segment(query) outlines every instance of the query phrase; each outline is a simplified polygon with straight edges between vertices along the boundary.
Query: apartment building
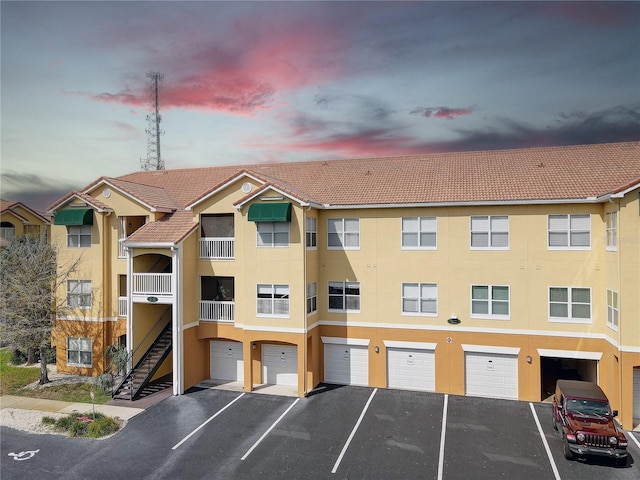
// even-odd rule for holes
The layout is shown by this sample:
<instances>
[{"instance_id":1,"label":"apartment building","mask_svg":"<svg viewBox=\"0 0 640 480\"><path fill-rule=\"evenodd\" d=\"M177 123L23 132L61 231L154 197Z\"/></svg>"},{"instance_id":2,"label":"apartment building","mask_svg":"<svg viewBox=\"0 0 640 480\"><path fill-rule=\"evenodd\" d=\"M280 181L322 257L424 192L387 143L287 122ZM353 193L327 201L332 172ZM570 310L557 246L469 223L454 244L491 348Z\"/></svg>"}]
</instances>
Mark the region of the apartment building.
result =
<instances>
[{"instance_id":1,"label":"apartment building","mask_svg":"<svg viewBox=\"0 0 640 480\"><path fill-rule=\"evenodd\" d=\"M174 395L206 379L240 383L246 392L264 384L288 385L302 397L322 382L540 401L550 395L558 377L596 381L608 395L625 429L640 421L640 142L308 162L136 172L116 178L101 177L80 191L71 192L51 206L53 239L65 246L60 259L82 257L81 269L62 294L75 313L56 321L53 338L59 371L95 375L104 372L106 346L121 343L133 354L128 394L133 396L143 381L171 374Z\"/></svg>"},{"instance_id":2,"label":"apartment building","mask_svg":"<svg viewBox=\"0 0 640 480\"><path fill-rule=\"evenodd\" d=\"M20 202L0 200L0 248L4 246L10 239L24 235L43 235L48 239L50 232L50 218Z\"/></svg>"}]
</instances>

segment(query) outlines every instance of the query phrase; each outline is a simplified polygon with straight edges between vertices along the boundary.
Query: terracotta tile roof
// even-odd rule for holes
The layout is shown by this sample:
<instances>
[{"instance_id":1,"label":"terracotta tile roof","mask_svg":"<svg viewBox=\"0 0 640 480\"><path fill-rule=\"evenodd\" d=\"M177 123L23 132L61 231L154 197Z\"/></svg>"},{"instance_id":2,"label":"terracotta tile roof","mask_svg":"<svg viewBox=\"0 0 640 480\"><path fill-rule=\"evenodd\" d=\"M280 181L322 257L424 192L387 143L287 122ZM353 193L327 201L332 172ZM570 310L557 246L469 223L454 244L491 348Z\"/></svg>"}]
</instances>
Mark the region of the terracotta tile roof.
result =
<instances>
[{"instance_id":1,"label":"terracotta tile roof","mask_svg":"<svg viewBox=\"0 0 640 480\"><path fill-rule=\"evenodd\" d=\"M159 243L170 244L177 244L185 238L192 231L197 228L198 223L194 222L193 213L189 211L182 210L166 215L157 221L148 223L139 229L126 239L125 245L138 244L155 244Z\"/></svg>"},{"instance_id":2,"label":"terracotta tile roof","mask_svg":"<svg viewBox=\"0 0 640 480\"><path fill-rule=\"evenodd\" d=\"M132 182L114 178L105 178L106 182L111 184L115 187L136 198L155 209L166 210L176 210L180 205L170 196L166 189L159 186L131 183Z\"/></svg>"},{"instance_id":3,"label":"terracotta tile roof","mask_svg":"<svg viewBox=\"0 0 640 480\"><path fill-rule=\"evenodd\" d=\"M21 202L15 201L7 201L3 199L0 199L0 213L10 212L14 215L21 218L23 222L28 222L29 220L25 218L18 213L19 208L26 210L43 221L43 223L47 224L50 222L50 218L46 215L31 208Z\"/></svg>"},{"instance_id":4,"label":"terracotta tile roof","mask_svg":"<svg viewBox=\"0 0 640 480\"><path fill-rule=\"evenodd\" d=\"M597 197L611 192L640 178L640 142L625 143L433 154L407 156L307 162L262 164L246 166L230 166L132 173L118 178L133 185L161 187L183 208L191 201L240 172L245 171L265 180L301 199L334 206L417 203L439 203L545 201ZM135 195L136 187L131 186L131 193Z\"/></svg>"}]
</instances>

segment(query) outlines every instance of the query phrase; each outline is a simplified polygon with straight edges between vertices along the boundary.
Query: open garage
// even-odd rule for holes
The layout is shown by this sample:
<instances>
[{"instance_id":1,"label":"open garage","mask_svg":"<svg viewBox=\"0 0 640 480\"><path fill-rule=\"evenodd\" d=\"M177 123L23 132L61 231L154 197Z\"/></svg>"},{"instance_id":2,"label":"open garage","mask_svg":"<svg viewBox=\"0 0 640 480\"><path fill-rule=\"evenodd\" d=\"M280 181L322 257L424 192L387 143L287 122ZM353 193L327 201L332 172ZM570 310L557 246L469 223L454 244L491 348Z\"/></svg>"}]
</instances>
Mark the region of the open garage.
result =
<instances>
[{"instance_id":1,"label":"open garage","mask_svg":"<svg viewBox=\"0 0 640 480\"><path fill-rule=\"evenodd\" d=\"M541 380L541 401L550 396L555 390L556 380L561 379L587 381L595 383L598 383L598 362L602 356L602 352L590 352L563 350L537 349L540 356Z\"/></svg>"}]
</instances>

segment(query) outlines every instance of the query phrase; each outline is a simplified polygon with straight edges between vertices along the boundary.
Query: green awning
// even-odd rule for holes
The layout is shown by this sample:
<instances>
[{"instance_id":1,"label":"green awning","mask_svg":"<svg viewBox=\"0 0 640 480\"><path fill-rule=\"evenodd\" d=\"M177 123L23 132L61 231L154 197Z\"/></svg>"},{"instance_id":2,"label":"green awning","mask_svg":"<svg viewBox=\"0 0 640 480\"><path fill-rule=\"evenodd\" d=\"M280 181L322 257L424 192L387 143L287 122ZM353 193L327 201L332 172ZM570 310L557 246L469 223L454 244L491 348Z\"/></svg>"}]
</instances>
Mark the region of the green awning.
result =
<instances>
[{"instance_id":1,"label":"green awning","mask_svg":"<svg viewBox=\"0 0 640 480\"><path fill-rule=\"evenodd\" d=\"M250 206L248 212L248 220L256 222L291 222L291 203L274 203L270 202L268 203L255 203Z\"/></svg>"},{"instance_id":2,"label":"green awning","mask_svg":"<svg viewBox=\"0 0 640 480\"><path fill-rule=\"evenodd\" d=\"M62 210L56 213L54 217L54 225L65 225L69 226L86 225L93 225L93 209L65 209L67 210Z\"/></svg>"}]
</instances>

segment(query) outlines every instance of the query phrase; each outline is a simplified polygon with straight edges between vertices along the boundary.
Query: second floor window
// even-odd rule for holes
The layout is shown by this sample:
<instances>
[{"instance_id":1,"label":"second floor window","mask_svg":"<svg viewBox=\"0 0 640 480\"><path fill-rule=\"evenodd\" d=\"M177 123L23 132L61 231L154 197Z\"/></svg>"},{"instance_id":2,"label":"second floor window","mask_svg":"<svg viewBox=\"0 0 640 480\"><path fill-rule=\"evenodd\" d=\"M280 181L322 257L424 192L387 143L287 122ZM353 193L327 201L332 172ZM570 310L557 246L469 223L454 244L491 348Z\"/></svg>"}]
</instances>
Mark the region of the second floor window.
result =
<instances>
[{"instance_id":1,"label":"second floor window","mask_svg":"<svg viewBox=\"0 0 640 480\"><path fill-rule=\"evenodd\" d=\"M590 288L574 287L549 287L549 316L551 321L587 323L591 321L591 292Z\"/></svg>"},{"instance_id":2,"label":"second floor window","mask_svg":"<svg viewBox=\"0 0 640 480\"><path fill-rule=\"evenodd\" d=\"M92 304L92 292L91 281L81 280L69 280L67 283L67 306L76 308L87 309L91 308Z\"/></svg>"},{"instance_id":3,"label":"second floor window","mask_svg":"<svg viewBox=\"0 0 640 480\"><path fill-rule=\"evenodd\" d=\"M548 215L548 247L551 249L586 249L590 248L591 225L591 219L589 214L576 214L572 215Z\"/></svg>"},{"instance_id":4,"label":"second floor window","mask_svg":"<svg viewBox=\"0 0 640 480\"><path fill-rule=\"evenodd\" d=\"M402 249L435 249L437 246L437 224L436 217L406 217L402 219Z\"/></svg>"},{"instance_id":5,"label":"second floor window","mask_svg":"<svg viewBox=\"0 0 640 480\"><path fill-rule=\"evenodd\" d=\"M311 314L317 312L317 284L318 283L315 282L307 284L307 314Z\"/></svg>"},{"instance_id":6,"label":"second floor window","mask_svg":"<svg viewBox=\"0 0 640 480\"><path fill-rule=\"evenodd\" d=\"M478 249L509 249L509 216L472 216L470 220L470 229L471 233L470 242L471 248Z\"/></svg>"},{"instance_id":7,"label":"second floor window","mask_svg":"<svg viewBox=\"0 0 640 480\"><path fill-rule=\"evenodd\" d=\"M617 330L619 326L619 307L618 292L611 290L607 290L607 324L614 329Z\"/></svg>"},{"instance_id":8,"label":"second floor window","mask_svg":"<svg viewBox=\"0 0 640 480\"><path fill-rule=\"evenodd\" d=\"M509 310L510 297L509 286L497 285L472 285L471 290L471 315L477 317L488 317L509 319Z\"/></svg>"},{"instance_id":9,"label":"second floor window","mask_svg":"<svg viewBox=\"0 0 640 480\"><path fill-rule=\"evenodd\" d=\"M289 317L289 285L260 284L257 287L257 316Z\"/></svg>"},{"instance_id":10,"label":"second floor window","mask_svg":"<svg viewBox=\"0 0 640 480\"><path fill-rule=\"evenodd\" d=\"M339 219L328 219L327 223L328 233L327 244L329 249L358 249L360 246L360 239L359 218L341 218Z\"/></svg>"},{"instance_id":11,"label":"second floor window","mask_svg":"<svg viewBox=\"0 0 640 480\"><path fill-rule=\"evenodd\" d=\"M289 222L257 222L257 247L289 247Z\"/></svg>"},{"instance_id":12,"label":"second floor window","mask_svg":"<svg viewBox=\"0 0 640 480\"><path fill-rule=\"evenodd\" d=\"M91 247L92 237L92 225L81 225L77 226L67 226L67 247L72 248L86 248Z\"/></svg>"},{"instance_id":13,"label":"second floor window","mask_svg":"<svg viewBox=\"0 0 640 480\"><path fill-rule=\"evenodd\" d=\"M329 294L328 298L329 304L329 310L337 311L358 312L360 311L360 282L329 282Z\"/></svg>"},{"instance_id":14,"label":"second floor window","mask_svg":"<svg viewBox=\"0 0 640 480\"><path fill-rule=\"evenodd\" d=\"M314 217L308 217L306 220L306 248L313 248L317 247L317 219Z\"/></svg>"},{"instance_id":15,"label":"second floor window","mask_svg":"<svg viewBox=\"0 0 640 480\"><path fill-rule=\"evenodd\" d=\"M609 250L617 250L618 244L618 217L617 212L610 212L606 214L606 248Z\"/></svg>"},{"instance_id":16,"label":"second floor window","mask_svg":"<svg viewBox=\"0 0 640 480\"><path fill-rule=\"evenodd\" d=\"M437 314L437 285L428 283L402 283L402 312L405 314Z\"/></svg>"}]
</instances>

